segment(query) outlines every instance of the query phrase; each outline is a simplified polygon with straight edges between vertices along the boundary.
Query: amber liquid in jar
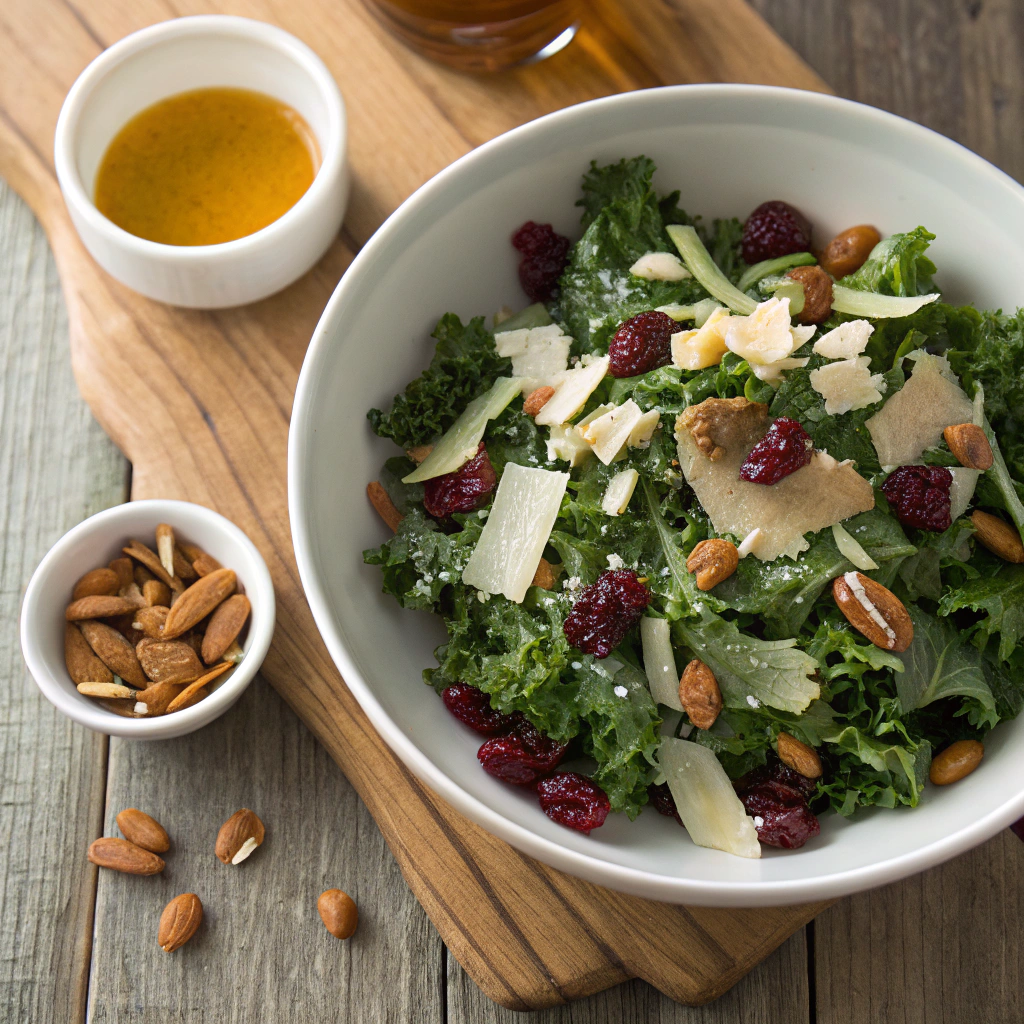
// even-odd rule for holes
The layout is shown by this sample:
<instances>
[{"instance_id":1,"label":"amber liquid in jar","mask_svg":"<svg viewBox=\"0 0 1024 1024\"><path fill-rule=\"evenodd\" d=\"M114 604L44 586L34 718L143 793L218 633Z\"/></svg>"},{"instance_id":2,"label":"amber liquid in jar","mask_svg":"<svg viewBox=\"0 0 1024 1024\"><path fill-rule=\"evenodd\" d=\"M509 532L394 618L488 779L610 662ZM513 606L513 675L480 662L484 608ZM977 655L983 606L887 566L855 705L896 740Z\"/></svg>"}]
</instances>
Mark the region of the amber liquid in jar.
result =
<instances>
[{"instance_id":1,"label":"amber liquid in jar","mask_svg":"<svg viewBox=\"0 0 1024 1024\"><path fill-rule=\"evenodd\" d=\"M366 0L370 9L391 32L412 48L431 58L460 69L493 71L552 55L570 42L576 30L580 6L578 0Z\"/></svg>"}]
</instances>

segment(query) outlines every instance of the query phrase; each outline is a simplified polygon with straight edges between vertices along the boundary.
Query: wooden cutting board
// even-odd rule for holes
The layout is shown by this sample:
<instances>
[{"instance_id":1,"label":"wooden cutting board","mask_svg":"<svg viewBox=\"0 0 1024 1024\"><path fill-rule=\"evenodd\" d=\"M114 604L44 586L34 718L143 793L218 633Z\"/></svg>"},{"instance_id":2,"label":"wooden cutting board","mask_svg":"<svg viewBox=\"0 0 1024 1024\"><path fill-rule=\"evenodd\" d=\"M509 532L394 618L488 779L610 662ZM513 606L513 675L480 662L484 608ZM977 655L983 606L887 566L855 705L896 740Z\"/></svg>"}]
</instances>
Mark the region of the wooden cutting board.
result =
<instances>
[{"instance_id":1,"label":"wooden cutting board","mask_svg":"<svg viewBox=\"0 0 1024 1024\"><path fill-rule=\"evenodd\" d=\"M292 554L286 500L286 439L292 399L306 344L330 293L354 254L389 213L425 180L476 145L539 115L597 96L670 83L720 81L778 84L825 91L826 87L741 0L587 0L584 27L569 48L547 62L490 77L454 73L418 58L385 34L355 0L8 0L0 8L0 173L28 200L47 232L58 264L70 315L72 363L81 390L101 424L133 464L132 497L184 498L219 510L245 529L267 559L278 592L278 627L263 672L336 759L375 817L409 884L455 956L487 995L511 1009L541 1008L584 996L638 975L681 1003L701 1003L724 992L826 904L749 911L675 907L612 892L546 868L486 833L432 795L400 764L374 731L327 656L305 602ZM306 41L323 57L339 83L348 105L354 190L342 235L314 271L280 295L247 308L211 313L178 310L148 301L112 281L88 258L70 224L53 174L52 140L60 103L76 76L103 48L135 30L170 17L198 13L240 13L275 23Z\"/></svg>"}]
</instances>

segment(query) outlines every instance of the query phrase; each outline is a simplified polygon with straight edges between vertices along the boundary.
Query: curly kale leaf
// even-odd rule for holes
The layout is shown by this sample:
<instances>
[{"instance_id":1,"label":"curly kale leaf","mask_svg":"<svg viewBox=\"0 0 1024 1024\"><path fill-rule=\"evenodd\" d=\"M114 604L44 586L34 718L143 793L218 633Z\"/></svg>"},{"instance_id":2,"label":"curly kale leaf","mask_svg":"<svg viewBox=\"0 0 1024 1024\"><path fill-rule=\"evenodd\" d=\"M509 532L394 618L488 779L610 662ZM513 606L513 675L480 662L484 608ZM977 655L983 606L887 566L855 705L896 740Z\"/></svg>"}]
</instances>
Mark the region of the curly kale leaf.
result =
<instances>
[{"instance_id":1,"label":"curly kale leaf","mask_svg":"<svg viewBox=\"0 0 1024 1024\"><path fill-rule=\"evenodd\" d=\"M469 403L490 388L497 377L510 374L511 364L509 359L498 356L493 343L493 335L485 328L485 317L476 317L464 326L456 314L448 313L440 319L432 335L438 342L429 368L394 398L390 411L385 413L373 408L368 414L374 432L383 437L390 438L401 447L408 448L431 441L450 427Z\"/></svg>"},{"instance_id":2,"label":"curly kale leaf","mask_svg":"<svg viewBox=\"0 0 1024 1024\"><path fill-rule=\"evenodd\" d=\"M895 234L878 243L860 269L841 280L842 285L853 289L897 296L915 296L932 293L935 289L932 277L937 268L926 254L930 243L936 236L920 226L909 232Z\"/></svg>"}]
</instances>

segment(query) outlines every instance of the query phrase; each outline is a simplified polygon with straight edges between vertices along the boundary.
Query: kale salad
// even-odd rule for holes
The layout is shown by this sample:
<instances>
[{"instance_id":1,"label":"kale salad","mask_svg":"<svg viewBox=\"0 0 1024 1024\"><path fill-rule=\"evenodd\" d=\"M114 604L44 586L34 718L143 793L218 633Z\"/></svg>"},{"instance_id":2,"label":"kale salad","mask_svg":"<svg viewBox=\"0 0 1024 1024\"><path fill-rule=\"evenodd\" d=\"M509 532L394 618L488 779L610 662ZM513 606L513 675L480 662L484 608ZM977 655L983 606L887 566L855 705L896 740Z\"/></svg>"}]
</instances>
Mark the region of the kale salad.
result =
<instances>
[{"instance_id":1,"label":"kale salad","mask_svg":"<svg viewBox=\"0 0 1024 1024\"><path fill-rule=\"evenodd\" d=\"M434 359L386 410L369 412L372 429L399 446L367 493L395 535L363 557L382 571L383 589L405 607L441 615L448 637L423 675L458 721L483 735L479 765L500 780L535 792L547 816L586 834L615 812L673 817L697 844L756 858L764 845L795 849L818 834L820 813L917 806L925 786L954 783L979 766L987 733L1024 704L1024 423L1024 310L1012 315L943 303L923 226L884 238L866 223L814 242L806 216L784 201L766 201L746 218L705 223L653 189L654 164L642 156L589 170L582 179L582 235L576 243L530 221L511 238L521 255L520 284L534 304L463 322L450 312L436 325Z\"/></svg>"}]
</instances>

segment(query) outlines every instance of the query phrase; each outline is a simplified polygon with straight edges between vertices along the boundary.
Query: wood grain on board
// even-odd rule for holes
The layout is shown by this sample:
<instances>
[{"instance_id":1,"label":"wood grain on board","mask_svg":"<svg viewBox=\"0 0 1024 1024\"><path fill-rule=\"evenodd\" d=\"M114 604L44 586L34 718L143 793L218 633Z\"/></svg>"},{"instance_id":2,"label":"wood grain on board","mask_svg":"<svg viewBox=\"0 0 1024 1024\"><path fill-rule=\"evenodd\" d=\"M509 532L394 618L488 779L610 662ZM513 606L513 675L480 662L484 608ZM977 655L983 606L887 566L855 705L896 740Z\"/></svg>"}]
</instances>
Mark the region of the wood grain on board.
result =
<instances>
[{"instance_id":1,"label":"wood grain on board","mask_svg":"<svg viewBox=\"0 0 1024 1024\"><path fill-rule=\"evenodd\" d=\"M588 4L586 24L573 46L546 63L485 79L456 74L421 61L382 33L356 0L240 0L234 3L95 2L71 4L48 0L11 0L0 9L0 172L27 198L46 229L57 260L69 310L73 365L80 388L101 424L133 463L132 497L180 497L216 508L241 526L263 552L278 590L278 630L263 672L339 763L374 816L405 877L453 953L488 996L514 1009L556 1004L639 975L679 1001L700 1002L722 993L821 907L734 911L670 907L610 892L547 869L475 827L435 798L395 760L368 723L326 655L304 602L291 551L285 489L286 438L292 395L307 340L331 290L354 252L392 209L424 180L481 141L538 115L586 98L665 83L708 80L765 82L823 89L821 81L739 0L680 0L622 5L606 0ZM78 73L102 48L133 30L174 15L220 12L249 14L278 24L309 42L328 63L348 101L354 191L343 235L315 270L279 296L243 309L209 314L176 310L142 299L106 277L87 257L70 226L52 174L52 134L62 97Z\"/></svg>"}]
</instances>

